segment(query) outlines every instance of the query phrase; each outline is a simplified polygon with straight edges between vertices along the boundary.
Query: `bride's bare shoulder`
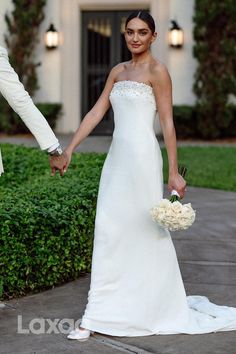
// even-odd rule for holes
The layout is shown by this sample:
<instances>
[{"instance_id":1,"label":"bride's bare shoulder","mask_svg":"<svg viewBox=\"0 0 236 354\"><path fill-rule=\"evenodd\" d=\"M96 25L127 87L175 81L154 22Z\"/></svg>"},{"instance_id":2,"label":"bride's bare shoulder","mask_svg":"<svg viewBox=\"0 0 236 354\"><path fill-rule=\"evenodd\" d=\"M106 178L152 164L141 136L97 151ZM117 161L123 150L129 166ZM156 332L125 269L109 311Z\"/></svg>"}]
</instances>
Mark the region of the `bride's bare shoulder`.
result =
<instances>
[{"instance_id":1,"label":"bride's bare shoulder","mask_svg":"<svg viewBox=\"0 0 236 354\"><path fill-rule=\"evenodd\" d=\"M154 58L150 65L150 70L154 72L161 72L159 73L166 71L168 71L166 65L162 62L159 60L155 58L155 60Z\"/></svg>"},{"instance_id":2,"label":"bride's bare shoulder","mask_svg":"<svg viewBox=\"0 0 236 354\"><path fill-rule=\"evenodd\" d=\"M120 74L125 71L127 67L128 61L127 62L123 62L119 63L112 68L110 72L111 75L115 78Z\"/></svg>"},{"instance_id":3,"label":"bride's bare shoulder","mask_svg":"<svg viewBox=\"0 0 236 354\"><path fill-rule=\"evenodd\" d=\"M153 86L158 85L162 84L161 83L165 84L171 81L170 75L167 68L165 64L160 61L156 59L155 59L150 67L151 81L151 82Z\"/></svg>"}]
</instances>

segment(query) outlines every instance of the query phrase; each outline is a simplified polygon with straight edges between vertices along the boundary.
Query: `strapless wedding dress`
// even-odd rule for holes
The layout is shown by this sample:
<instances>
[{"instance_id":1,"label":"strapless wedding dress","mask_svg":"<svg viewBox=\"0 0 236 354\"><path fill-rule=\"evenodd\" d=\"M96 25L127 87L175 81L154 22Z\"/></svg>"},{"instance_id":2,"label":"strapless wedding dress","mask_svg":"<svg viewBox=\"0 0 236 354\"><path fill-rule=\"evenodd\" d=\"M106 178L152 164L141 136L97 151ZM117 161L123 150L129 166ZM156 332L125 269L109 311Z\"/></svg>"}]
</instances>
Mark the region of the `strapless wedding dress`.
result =
<instances>
[{"instance_id":1,"label":"strapless wedding dress","mask_svg":"<svg viewBox=\"0 0 236 354\"><path fill-rule=\"evenodd\" d=\"M184 287L174 246L169 232L159 227L152 219L149 212L150 208L159 202L163 196L162 156L154 130L154 121L156 117L156 103L152 87L143 83L125 80L115 83L110 94L110 99L114 113L115 128L111 145L103 166L100 181L97 203L90 287L86 308L82 319L81 326L96 332L117 336L142 336L158 334L197 334L221 331L236 330L236 308L212 304L206 296L187 296Z\"/></svg>"}]
</instances>

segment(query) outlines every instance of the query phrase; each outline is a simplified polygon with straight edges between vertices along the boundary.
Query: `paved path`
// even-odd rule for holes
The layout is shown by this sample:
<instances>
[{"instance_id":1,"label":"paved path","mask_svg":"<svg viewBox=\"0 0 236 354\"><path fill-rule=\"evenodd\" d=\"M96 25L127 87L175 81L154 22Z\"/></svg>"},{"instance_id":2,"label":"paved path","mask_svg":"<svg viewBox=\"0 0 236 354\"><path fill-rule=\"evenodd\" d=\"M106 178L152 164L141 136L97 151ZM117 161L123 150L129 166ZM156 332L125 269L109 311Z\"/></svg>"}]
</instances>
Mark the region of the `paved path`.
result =
<instances>
[{"instance_id":1,"label":"paved path","mask_svg":"<svg viewBox=\"0 0 236 354\"><path fill-rule=\"evenodd\" d=\"M90 281L90 273L62 286L44 292L8 302L5 308L0 309L0 353L9 354L19 353L23 354L38 353L46 354L75 353L103 354L128 353L183 354L236 354L236 331L223 332L199 335L157 335L141 337L115 337L96 333L87 342L68 341L65 333L58 331L58 327L49 326L47 319L52 322L58 318L58 322L66 318L72 321L81 318L86 304ZM189 187L185 200L186 202L191 201L197 212L197 218L195 224L187 231L172 234L187 294L204 295L209 297L211 301L223 305L236 306L236 230L235 207L236 193ZM106 152L110 144L110 137L91 137L90 143L88 137L80 147L80 151L93 151ZM52 329L52 333L40 334L35 334L31 332L27 334L18 333L20 329L29 330L31 320L41 318L41 327L44 322L47 331ZM35 323L34 329L39 329L39 324ZM22 319L22 324L20 327L20 319Z\"/></svg>"},{"instance_id":2,"label":"paved path","mask_svg":"<svg viewBox=\"0 0 236 354\"><path fill-rule=\"evenodd\" d=\"M96 136L90 135L81 143L77 149L77 151L86 152L107 152L109 148L112 138L111 136ZM0 144L6 142L16 144L22 144L28 146L34 147L38 145L35 139L30 135L8 136L4 135L0 135ZM221 141L198 141L200 140L192 141L178 141L178 146L220 146L236 146L236 138L235 140L227 141L219 142ZM64 149L71 139L73 135L72 134L60 135L59 133L58 138ZM161 139L157 139L160 140L160 146L163 146L163 143Z\"/></svg>"}]
</instances>

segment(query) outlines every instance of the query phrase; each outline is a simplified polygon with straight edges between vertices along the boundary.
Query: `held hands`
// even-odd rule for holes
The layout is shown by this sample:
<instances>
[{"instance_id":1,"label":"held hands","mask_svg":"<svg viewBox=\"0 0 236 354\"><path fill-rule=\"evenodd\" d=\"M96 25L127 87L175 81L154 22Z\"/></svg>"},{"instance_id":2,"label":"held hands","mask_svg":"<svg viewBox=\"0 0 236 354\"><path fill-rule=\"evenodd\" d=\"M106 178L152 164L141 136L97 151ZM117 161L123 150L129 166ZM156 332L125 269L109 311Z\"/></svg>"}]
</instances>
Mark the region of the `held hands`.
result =
<instances>
[{"instance_id":1,"label":"held hands","mask_svg":"<svg viewBox=\"0 0 236 354\"><path fill-rule=\"evenodd\" d=\"M51 175L54 176L55 176L57 169L59 172L62 177L67 170L71 161L72 153L66 150L65 150L62 155L58 156L51 156L49 157L49 161L51 169Z\"/></svg>"},{"instance_id":2,"label":"held hands","mask_svg":"<svg viewBox=\"0 0 236 354\"><path fill-rule=\"evenodd\" d=\"M57 169L59 172L61 177L62 176L63 176L66 171L67 161L66 155L63 153L62 155L58 156L50 156L49 158L49 162L51 170L51 175L54 176L55 176Z\"/></svg>"},{"instance_id":3,"label":"held hands","mask_svg":"<svg viewBox=\"0 0 236 354\"><path fill-rule=\"evenodd\" d=\"M168 185L168 189L170 193L172 190L176 190L180 196L181 200L184 197L186 189L186 182L184 178L178 173L175 175L169 175Z\"/></svg>"}]
</instances>

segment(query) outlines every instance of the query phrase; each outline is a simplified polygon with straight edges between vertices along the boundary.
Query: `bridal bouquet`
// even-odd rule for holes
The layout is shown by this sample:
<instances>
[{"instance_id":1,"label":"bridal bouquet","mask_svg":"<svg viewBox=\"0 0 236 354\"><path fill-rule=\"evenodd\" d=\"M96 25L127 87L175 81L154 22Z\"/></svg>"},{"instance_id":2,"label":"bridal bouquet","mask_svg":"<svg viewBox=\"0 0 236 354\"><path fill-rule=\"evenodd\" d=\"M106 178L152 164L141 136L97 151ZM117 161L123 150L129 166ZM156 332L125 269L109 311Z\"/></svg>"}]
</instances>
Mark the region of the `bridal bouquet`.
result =
<instances>
[{"instance_id":1,"label":"bridal bouquet","mask_svg":"<svg viewBox=\"0 0 236 354\"><path fill-rule=\"evenodd\" d=\"M195 219L195 212L192 207L191 203L185 204L180 203L180 197L176 190L172 190L170 199L162 199L160 203L149 210L151 214L153 220L157 222L160 225L166 228L171 231L184 230L191 226ZM179 167L179 173L184 177L186 173L186 167Z\"/></svg>"}]
</instances>

